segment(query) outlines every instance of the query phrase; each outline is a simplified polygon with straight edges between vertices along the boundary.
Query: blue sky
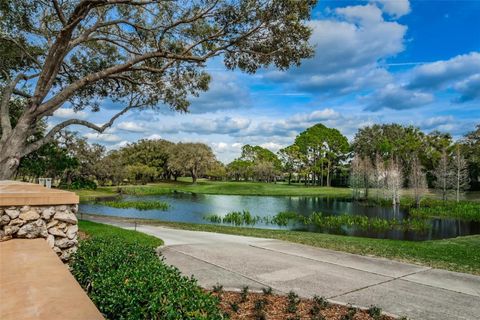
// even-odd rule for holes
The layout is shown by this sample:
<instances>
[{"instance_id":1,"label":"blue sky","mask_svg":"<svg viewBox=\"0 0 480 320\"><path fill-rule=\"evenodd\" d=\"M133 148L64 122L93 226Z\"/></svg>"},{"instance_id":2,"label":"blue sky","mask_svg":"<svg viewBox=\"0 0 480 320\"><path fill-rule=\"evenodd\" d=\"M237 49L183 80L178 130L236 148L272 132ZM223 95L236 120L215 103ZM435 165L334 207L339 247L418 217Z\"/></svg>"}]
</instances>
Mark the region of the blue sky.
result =
<instances>
[{"instance_id":1,"label":"blue sky","mask_svg":"<svg viewBox=\"0 0 480 320\"><path fill-rule=\"evenodd\" d=\"M73 127L92 142L104 144L110 150L142 138L162 138L173 141L195 141L208 143L223 162L229 162L240 154L241 146L248 143L261 145L274 151L292 143L297 134L313 124L320 123L337 128L351 140L359 127L377 123L398 123L415 125L426 131L439 130L449 132L457 138L474 128L475 124L480 123L480 1L430 1L378 0L374 1L320 1L314 11L310 25L313 29L311 42L316 48L315 58L305 60L301 67L282 72L273 69L261 70L254 76L225 70L220 59L212 61L207 66L212 76L211 89L192 101L189 114L170 112L166 106L159 112L150 111L132 112L119 119L106 134L99 134L77 127ZM104 123L119 107L106 100L100 113L77 112L75 117L88 119L97 123ZM72 115L72 109L59 109L49 121L53 123Z\"/></svg>"}]
</instances>

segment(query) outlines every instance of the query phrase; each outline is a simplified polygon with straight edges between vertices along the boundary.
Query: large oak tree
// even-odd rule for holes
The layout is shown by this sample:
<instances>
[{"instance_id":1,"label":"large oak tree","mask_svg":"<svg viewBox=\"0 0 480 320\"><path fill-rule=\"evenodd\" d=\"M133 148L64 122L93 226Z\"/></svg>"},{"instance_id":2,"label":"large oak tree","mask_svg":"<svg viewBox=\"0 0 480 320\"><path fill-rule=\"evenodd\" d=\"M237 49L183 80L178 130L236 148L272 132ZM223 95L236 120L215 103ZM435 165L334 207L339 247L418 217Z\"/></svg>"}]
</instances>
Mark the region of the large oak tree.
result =
<instances>
[{"instance_id":1,"label":"large oak tree","mask_svg":"<svg viewBox=\"0 0 480 320\"><path fill-rule=\"evenodd\" d=\"M10 178L18 167L19 159L37 150L63 129L71 125L81 125L103 133L117 118L129 110L167 105L176 110L187 111L190 97L208 89L209 77L204 68L209 59L220 56L228 69L239 69L251 73L261 67L270 66L285 69L312 55L313 51L307 42L311 32L305 23L315 2L310 0L199 0L187 1L155 0L15 0L0 0L0 64L1 100L0 179ZM103 125L73 118L57 124L40 139L31 142L30 137L42 121L63 106L94 112L98 111L104 99L109 99L124 107ZM22 112L15 124L11 123L10 110L13 101L21 98Z\"/></svg>"}]
</instances>

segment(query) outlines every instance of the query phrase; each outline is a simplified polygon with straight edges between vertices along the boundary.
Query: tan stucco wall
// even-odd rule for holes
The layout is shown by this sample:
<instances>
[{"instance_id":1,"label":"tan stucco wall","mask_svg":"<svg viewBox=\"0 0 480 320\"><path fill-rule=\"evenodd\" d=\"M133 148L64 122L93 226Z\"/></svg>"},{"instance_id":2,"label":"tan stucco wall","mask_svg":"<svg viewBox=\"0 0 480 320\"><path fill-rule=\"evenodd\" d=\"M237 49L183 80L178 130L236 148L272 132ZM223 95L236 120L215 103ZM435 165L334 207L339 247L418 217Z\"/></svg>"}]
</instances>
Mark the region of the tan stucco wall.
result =
<instances>
[{"instance_id":1,"label":"tan stucco wall","mask_svg":"<svg viewBox=\"0 0 480 320\"><path fill-rule=\"evenodd\" d=\"M0 320L31 320L35 319L54 320L99 320L104 318L68 270L68 267L61 262L43 239L15 239L0 243Z\"/></svg>"},{"instance_id":2,"label":"tan stucco wall","mask_svg":"<svg viewBox=\"0 0 480 320\"><path fill-rule=\"evenodd\" d=\"M6 180L0 180L0 206L13 206L36 205L58 205L79 204L79 197L73 192L55 189L49 189L37 184Z\"/></svg>"}]
</instances>

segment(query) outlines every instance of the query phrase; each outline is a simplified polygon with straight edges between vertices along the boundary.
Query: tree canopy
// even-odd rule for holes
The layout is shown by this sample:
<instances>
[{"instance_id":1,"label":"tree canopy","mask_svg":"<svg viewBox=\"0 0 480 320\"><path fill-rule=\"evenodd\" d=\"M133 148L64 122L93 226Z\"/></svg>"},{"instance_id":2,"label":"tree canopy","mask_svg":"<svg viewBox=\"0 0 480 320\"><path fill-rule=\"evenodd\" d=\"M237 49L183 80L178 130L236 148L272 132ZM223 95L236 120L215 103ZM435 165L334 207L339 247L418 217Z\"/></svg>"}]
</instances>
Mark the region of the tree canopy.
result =
<instances>
[{"instance_id":1,"label":"tree canopy","mask_svg":"<svg viewBox=\"0 0 480 320\"><path fill-rule=\"evenodd\" d=\"M311 31L306 24L315 2L311 0L297 1L280 0L268 1L201 0L189 2L140 0L112 0L42 1L26 0L10 1L2 0L0 4L1 46L1 102L0 109L2 132L0 143L0 178L10 178L17 168L19 159L33 152L52 139L58 132L71 125L80 125L102 132L124 113L132 109L154 108L164 104L176 110L184 111L188 109L190 97L208 89L210 77L205 70L206 61L215 57L222 57L225 67L252 73L261 67L272 66L283 70L312 55L313 51L308 42ZM104 99L109 99L124 107L102 126L80 119L71 119L58 123L40 139L31 143L28 138L39 123L64 105L70 106L75 110L98 111ZM21 98L23 111L15 125L10 120L11 101L16 97Z\"/></svg>"}]
</instances>

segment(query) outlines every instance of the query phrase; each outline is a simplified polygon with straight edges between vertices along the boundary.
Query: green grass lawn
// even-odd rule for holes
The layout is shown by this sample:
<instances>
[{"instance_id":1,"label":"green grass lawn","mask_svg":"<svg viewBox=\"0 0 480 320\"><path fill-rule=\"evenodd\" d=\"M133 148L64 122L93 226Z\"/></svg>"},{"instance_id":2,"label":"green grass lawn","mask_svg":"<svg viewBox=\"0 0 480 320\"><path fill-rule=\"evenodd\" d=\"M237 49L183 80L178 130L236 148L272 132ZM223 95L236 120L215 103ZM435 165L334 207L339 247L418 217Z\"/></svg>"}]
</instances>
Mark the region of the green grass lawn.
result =
<instances>
[{"instance_id":1,"label":"green grass lawn","mask_svg":"<svg viewBox=\"0 0 480 320\"><path fill-rule=\"evenodd\" d=\"M230 182L216 181L200 180L195 184L181 181L177 182L167 182L143 185L133 185L119 186L125 194L146 195L156 195L170 193L175 191L182 192L190 192L206 194L245 195L291 196L321 196L344 197L349 197L351 193L350 189L346 188L322 187L317 187L298 185L290 185L283 183L279 183L275 184L271 183L251 182ZM110 196L116 194L118 187L100 187L95 190L74 190L79 195L82 202L93 200L97 197Z\"/></svg>"},{"instance_id":2,"label":"green grass lawn","mask_svg":"<svg viewBox=\"0 0 480 320\"><path fill-rule=\"evenodd\" d=\"M418 242L356 237L297 231L273 230L239 227L167 222L152 220L143 220L135 219L140 223L165 226L175 228L190 230L211 232L276 239L298 243L312 246L357 254L383 257L400 261L414 263L437 268L480 275L480 235L461 237L452 239L425 241ZM133 221L128 219L118 219L126 221Z\"/></svg>"},{"instance_id":3,"label":"green grass lawn","mask_svg":"<svg viewBox=\"0 0 480 320\"><path fill-rule=\"evenodd\" d=\"M95 190L84 189L76 190L67 190L70 191L75 192L80 198L80 202L85 202L92 201L99 197L105 197L112 196L116 195L116 190L115 188L107 187L100 187Z\"/></svg>"},{"instance_id":4,"label":"green grass lawn","mask_svg":"<svg viewBox=\"0 0 480 320\"><path fill-rule=\"evenodd\" d=\"M330 187L306 186L302 184L295 184L289 185L283 182L276 183L250 182L212 181L204 179L199 179L196 184L191 183L190 178L182 178L177 182L162 182L143 185L129 185L109 187L99 187L95 190L74 190L80 197L81 202L91 201L98 197L103 197L116 195L120 187L125 194L146 195L158 195L170 193L175 191L182 192L191 192L205 194L244 195L285 196L320 196L343 197L350 197L352 193L350 188ZM480 193L471 192L465 197L469 200L480 200ZM411 192L403 189L402 194L409 198ZM376 191L375 190L369 190L373 199ZM428 197L436 198L435 194L429 192Z\"/></svg>"},{"instance_id":5,"label":"green grass lawn","mask_svg":"<svg viewBox=\"0 0 480 320\"><path fill-rule=\"evenodd\" d=\"M155 248L162 245L163 241L156 237L152 236L136 231L123 229L118 227L84 220L79 220L79 230L85 233L88 237L99 238L121 237L124 242L141 244Z\"/></svg>"}]
</instances>

